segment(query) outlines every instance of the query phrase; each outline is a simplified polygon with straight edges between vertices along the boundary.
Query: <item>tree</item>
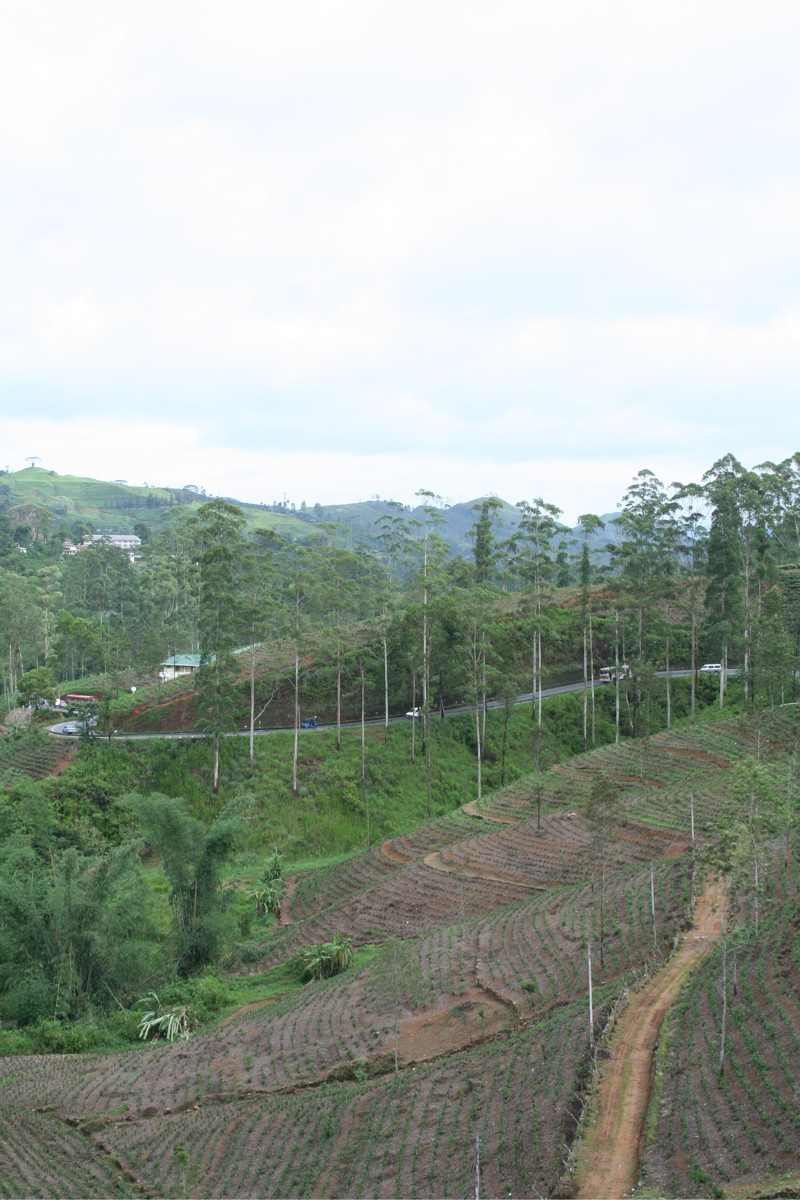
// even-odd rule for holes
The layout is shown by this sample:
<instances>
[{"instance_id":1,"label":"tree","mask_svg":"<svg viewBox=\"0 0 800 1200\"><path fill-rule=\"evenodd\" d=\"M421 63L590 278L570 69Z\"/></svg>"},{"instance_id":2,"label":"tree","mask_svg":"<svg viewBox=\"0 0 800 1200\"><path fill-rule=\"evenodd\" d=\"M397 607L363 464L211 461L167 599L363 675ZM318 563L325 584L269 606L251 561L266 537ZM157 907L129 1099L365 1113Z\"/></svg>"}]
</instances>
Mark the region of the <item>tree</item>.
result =
<instances>
[{"instance_id":1,"label":"tree","mask_svg":"<svg viewBox=\"0 0 800 1200\"><path fill-rule=\"evenodd\" d=\"M22 804L11 818L12 832L0 842L0 983L7 1007L22 1025L47 1017L77 1017L91 1006L104 1007L131 998L160 963L153 918L153 898L140 865L141 842L129 841L100 853L89 853L74 832L57 825L51 804L36 787L23 791Z\"/></svg>"},{"instance_id":2,"label":"tree","mask_svg":"<svg viewBox=\"0 0 800 1200\"><path fill-rule=\"evenodd\" d=\"M38 667L24 674L19 682L17 690L22 703L35 707L42 701L52 704L55 699L55 682L51 670L46 667Z\"/></svg>"},{"instance_id":3,"label":"tree","mask_svg":"<svg viewBox=\"0 0 800 1200\"><path fill-rule=\"evenodd\" d=\"M583 656L583 749L587 750L587 713L589 690L591 695L591 744L594 749L596 732L595 725L594 660L594 642L592 622L591 595L592 567L589 543L590 538L605 527L604 522L595 514L583 514L578 519L582 540L579 564L579 576L581 588L581 605Z\"/></svg>"},{"instance_id":4,"label":"tree","mask_svg":"<svg viewBox=\"0 0 800 1200\"><path fill-rule=\"evenodd\" d=\"M285 546L285 540L271 529L258 529L254 536L244 564L245 574L244 584L245 594L243 618L250 637L249 757L250 775L254 774L254 743L255 725L275 695L275 689L257 715L255 709L255 670L258 645L280 624L279 580L277 562L280 550Z\"/></svg>"},{"instance_id":5,"label":"tree","mask_svg":"<svg viewBox=\"0 0 800 1200\"><path fill-rule=\"evenodd\" d=\"M240 828L236 805L228 806L208 828L186 812L184 800L153 793L148 795L130 794L122 802L139 820L148 843L161 860L161 866L170 886L170 902L172 909L172 938L177 968L180 974L188 975L215 961L220 953L228 924L222 888L222 871L234 847Z\"/></svg>"},{"instance_id":6,"label":"tree","mask_svg":"<svg viewBox=\"0 0 800 1200\"><path fill-rule=\"evenodd\" d=\"M600 869L600 949L601 967L604 964L605 916L605 885L607 865L612 850L618 836L619 819L619 792L607 775L600 773L593 780L589 797L585 811L590 834L590 851L592 859L592 876L599 861Z\"/></svg>"},{"instance_id":7,"label":"tree","mask_svg":"<svg viewBox=\"0 0 800 1200\"><path fill-rule=\"evenodd\" d=\"M431 623L432 591L436 578L447 553L447 545L435 531L437 526L445 520L441 506L443 501L431 491L421 489L416 494L422 501L423 521L413 523L419 532L415 542L419 560L419 582L422 602L422 710L423 740L426 759L427 801L427 814L431 816L431 791L432 785L430 729L431 659Z\"/></svg>"},{"instance_id":8,"label":"tree","mask_svg":"<svg viewBox=\"0 0 800 1200\"><path fill-rule=\"evenodd\" d=\"M195 676L196 702L201 715L197 728L213 737L213 792L217 793L219 785L219 739L225 731L234 728L238 697L234 685L240 668L234 654L240 620L237 584L243 546L242 531L245 520L240 508L218 498L199 508L196 528L201 576L200 621L200 666Z\"/></svg>"},{"instance_id":9,"label":"tree","mask_svg":"<svg viewBox=\"0 0 800 1200\"><path fill-rule=\"evenodd\" d=\"M509 546L515 571L524 586L532 620L532 716L537 713L537 724L542 725L543 604L551 590L556 567L552 543L560 528L556 521L562 510L538 498L531 502L520 501L517 505L521 515L520 525L509 540Z\"/></svg>"},{"instance_id":10,"label":"tree","mask_svg":"<svg viewBox=\"0 0 800 1200\"><path fill-rule=\"evenodd\" d=\"M742 611L742 549L741 520L735 487L736 469L727 457L716 464L704 477L707 497L712 507L711 526L708 541L708 582L705 598L708 634L718 643L721 665L720 677L719 708L723 709L727 685L729 654L740 626Z\"/></svg>"},{"instance_id":11,"label":"tree","mask_svg":"<svg viewBox=\"0 0 800 1200\"><path fill-rule=\"evenodd\" d=\"M320 570L321 560L318 549L294 543L286 547L282 580L282 632L287 638L292 648L294 704L293 708L294 726L292 769L292 790L296 794L298 790L298 751L300 720L300 660L315 643L317 631L316 622L320 598Z\"/></svg>"}]
</instances>

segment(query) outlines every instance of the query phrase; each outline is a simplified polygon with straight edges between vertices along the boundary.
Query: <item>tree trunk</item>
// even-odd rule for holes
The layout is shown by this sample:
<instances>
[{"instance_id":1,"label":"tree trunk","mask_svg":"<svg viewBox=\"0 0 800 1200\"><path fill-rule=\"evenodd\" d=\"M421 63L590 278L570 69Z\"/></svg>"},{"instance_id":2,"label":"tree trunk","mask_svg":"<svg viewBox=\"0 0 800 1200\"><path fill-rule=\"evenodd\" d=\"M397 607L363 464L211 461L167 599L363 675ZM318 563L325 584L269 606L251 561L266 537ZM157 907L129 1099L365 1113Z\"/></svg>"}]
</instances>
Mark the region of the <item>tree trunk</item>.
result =
<instances>
[{"instance_id":1,"label":"tree trunk","mask_svg":"<svg viewBox=\"0 0 800 1200\"><path fill-rule=\"evenodd\" d=\"M254 641L251 650L250 693L250 716L249 739L249 769L251 777L254 773L254 736L255 702L254 675L255 669L255 643Z\"/></svg>"},{"instance_id":2,"label":"tree trunk","mask_svg":"<svg viewBox=\"0 0 800 1200\"><path fill-rule=\"evenodd\" d=\"M412 729L411 752L411 758L412 764L415 763L416 719L417 721L416 710L416 674L414 673L412 677Z\"/></svg>"},{"instance_id":3,"label":"tree trunk","mask_svg":"<svg viewBox=\"0 0 800 1200\"><path fill-rule=\"evenodd\" d=\"M298 785L298 750L299 728L299 653L296 647L295 652L294 695L294 730L293 753L292 780L292 792L297 795Z\"/></svg>"},{"instance_id":4,"label":"tree trunk","mask_svg":"<svg viewBox=\"0 0 800 1200\"><path fill-rule=\"evenodd\" d=\"M337 726L336 743L337 752L341 750L341 648L337 641L337 662L336 685L336 722Z\"/></svg>"},{"instance_id":5,"label":"tree trunk","mask_svg":"<svg viewBox=\"0 0 800 1200\"><path fill-rule=\"evenodd\" d=\"M618 744L620 739L620 692L619 669L619 622L618 611L615 609L615 744Z\"/></svg>"},{"instance_id":6,"label":"tree trunk","mask_svg":"<svg viewBox=\"0 0 800 1200\"><path fill-rule=\"evenodd\" d=\"M666 644L666 720L667 732L671 727L671 698L670 675L670 644L669 637L667 637Z\"/></svg>"},{"instance_id":7,"label":"tree trunk","mask_svg":"<svg viewBox=\"0 0 800 1200\"><path fill-rule=\"evenodd\" d=\"M362 665L360 672L361 692L361 776L362 782L365 778L365 683L364 670Z\"/></svg>"},{"instance_id":8,"label":"tree trunk","mask_svg":"<svg viewBox=\"0 0 800 1200\"><path fill-rule=\"evenodd\" d=\"M219 733L214 733L214 755L213 778L213 790L214 794L218 794L219 778Z\"/></svg>"},{"instance_id":9,"label":"tree trunk","mask_svg":"<svg viewBox=\"0 0 800 1200\"><path fill-rule=\"evenodd\" d=\"M389 732L389 686L388 663L388 654L387 639L385 634L382 639L383 645L384 667L384 697L385 719L385 744L388 744Z\"/></svg>"},{"instance_id":10,"label":"tree trunk","mask_svg":"<svg viewBox=\"0 0 800 1200\"><path fill-rule=\"evenodd\" d=\"M592 615L590 609L589 616L589 668L591 700L591 740L592 748L595 748L596 736L596 719L593 658L593 636Z\"/></svg>"},{"instance_id":11,"label":"tree trunk","mask_svg":"<svg viewBox=\"0 0 800 1200\"><path fill-rule=\"evenodd\" d=\"M480 799L482 795L482 764L481 741L480 708L476 704L475 713L477 752L477 798Z\"/></svg>"},{"instance_id":12,"label":"tree trunk","mask_svg":"<svg viewBox=\"0 0 800 1200\"><path fill-rule=\"evenodd\" d=\"M588 746L587 732L588 726L588 692L587 669L587 636L586 627L584 623L583 634L583 749L586 753Z\"/></svg>"}]
</instances>

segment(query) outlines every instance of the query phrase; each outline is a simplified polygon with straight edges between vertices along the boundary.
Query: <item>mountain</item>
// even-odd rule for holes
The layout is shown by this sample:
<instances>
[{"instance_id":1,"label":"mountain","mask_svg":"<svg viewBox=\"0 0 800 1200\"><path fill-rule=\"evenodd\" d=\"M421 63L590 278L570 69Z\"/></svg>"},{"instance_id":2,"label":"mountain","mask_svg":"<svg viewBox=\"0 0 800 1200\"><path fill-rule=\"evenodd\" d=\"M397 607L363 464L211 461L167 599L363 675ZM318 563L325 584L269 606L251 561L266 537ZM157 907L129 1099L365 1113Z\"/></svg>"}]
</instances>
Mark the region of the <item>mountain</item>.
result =
<instances>
[{"instance_id":1,"label":"mountain","mask_svg":"<svg viewBox=\"0 0 800 1200\"><path fill-rule=\"evenodd\" d=\"M50 513L51 529L80 522L101 533L131 533L139 522L156 532L180 513L193 511L212 498L192 487L154 487L129 485L125 480L103 481L93 478L63 475L36 466L13 472L0 472L0 510L11 516L19 506L36 506ZM269 506L244 502L232 497L225 497L242 508L250 529L269 527L292 541L317 541L317 535L309 528L322 522L338 522L349 532L343 537L349 546L365 544L378 548L376 521L390 510L388 501L377 500L294 509L287 504ZM475 509L484 497L453 505L443 512L444 520L437 531L455 553L471 558L472 544L467 533L478 517ZM520 520L517 508L504 500L498 514L497 537L508 537ZM609 523L618 513L605 514L606 529L590 538L590 548L600 551L613 536ZM405 510L408 520L423 520L422 506ZM578 538L578 531L564 529L565 538Z\"/></svg>"}]
</instances>

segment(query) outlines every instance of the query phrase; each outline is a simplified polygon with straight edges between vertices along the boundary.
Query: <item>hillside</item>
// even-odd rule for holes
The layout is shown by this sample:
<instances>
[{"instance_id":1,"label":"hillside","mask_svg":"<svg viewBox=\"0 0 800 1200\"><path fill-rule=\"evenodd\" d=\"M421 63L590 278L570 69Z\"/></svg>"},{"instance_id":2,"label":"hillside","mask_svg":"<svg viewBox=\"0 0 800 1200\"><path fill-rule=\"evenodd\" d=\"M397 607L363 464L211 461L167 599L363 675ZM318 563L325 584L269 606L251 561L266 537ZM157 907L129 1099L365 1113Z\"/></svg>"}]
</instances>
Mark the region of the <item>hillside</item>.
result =
<instances>
[{"instance_id":1,"label":"hillside","mask_svg":"<svg viewBox=\"0 0 800 1200\"><path fill-rule=\"evenodd\" d=\"M131 533L140 521L156 531L180 512L193 512L209 498L190 485L185 487L132 485L122 480L111 482L90 478L58 474L40 467L29 467L16 472L0 472L0 510L13 517L15 510L33 505L48 511L54 531L62 523L70 526L75 522L90 523L98 533ZM324 506L318 503L300 510L281 504L254 504L227 497L242 508L250 530L269 527L294 542L318 537L311 530L322 521L340 523L348 532L345 539L350 545L377 545L375 522L390 510L386 501L376 500ZM480 502L480 498L448 507L438 531L454 553L471 557L472 545L467 533L477 518L473 507ZM498 536L508 536L518 524L519 514L513 505L503 500L498 522ZM589 545L599 549L612 535L607 523L617 514L605 514L606 530L593 536ZM405 515L410 521L422 518L422 508L410 508ZM566 538L577 533L564 529Z\"/></svg>"},{"instance_id":2,"label":"hillside","mask_svg":"<svg viewBox=\"0 0 800 1200\"><path fill-rule=\"evenodd\" d=\"M452 1196L475 1190L476 1140L480 1139L481 1195L570 1195L573 1150L612 1016L634 982L659 970L691 920L692 898L703 884L690 846L689 797L693 797L698 850L735 797L739 770L754 758L777 779L790 763L797 731L791 707L761 719L727 718L578 756L438 819L335 866L294 875L279 926L240 942L228 965L241 990L237 1007L185 1043L138 1047L122 1054L5 1058L1 1065L6 1132L4 1194L45 1195L58 1178L62 1195ZM713 951L691 979L667 1023L647 1130L645 1175L661 1195L713 1195L799 1167L795 1131L800 1047L796 833L766 845L757 939L745 897L737 902L742 930L725 1076L712 1067L719 1021L719 951ZM339 930L363 948L354 966L331 980L280 988L291 954ZM603 906L585 807L592 780L601 772L621 790L621 821L606 865ZM587 1024L586 942L594 946L594 1054ZM35 1138L38 1152L26 1158L12 1148ZM682 1022L693 1040L677 1036Z\"/></svg>"}]
</instances>

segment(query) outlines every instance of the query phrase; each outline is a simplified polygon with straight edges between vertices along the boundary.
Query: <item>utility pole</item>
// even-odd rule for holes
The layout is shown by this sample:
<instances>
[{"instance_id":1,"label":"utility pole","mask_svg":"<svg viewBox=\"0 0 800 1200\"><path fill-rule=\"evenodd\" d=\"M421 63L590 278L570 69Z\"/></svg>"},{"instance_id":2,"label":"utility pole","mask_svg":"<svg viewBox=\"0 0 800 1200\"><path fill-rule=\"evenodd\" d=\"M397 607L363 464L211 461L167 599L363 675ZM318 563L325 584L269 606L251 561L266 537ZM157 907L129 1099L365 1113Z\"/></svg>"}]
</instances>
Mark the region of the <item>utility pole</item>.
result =
<instances>
[{"instance_id":1,"label":"utility pole","mask_svg":"<svg viewBox=\"0 0 800 1200\"><path fill-rule=\"evenodd\" d=\"M587 949L588 951L588 985L589 1007L590 1047L594 1048L593 1017L593 999L592 976L592 962L591 945L589 944Z\"/></svg>"},{"instance_id":2,"label":"utility pole","mask_svg":"<svg viewBox=\"0 0 800 1200\"><path fill-rule=\"evenodd\" d=\"M480 1134L476 1138L476 1173L475 1196L475 1200L480 1200Z\"/></svg>"}]
</instances>

